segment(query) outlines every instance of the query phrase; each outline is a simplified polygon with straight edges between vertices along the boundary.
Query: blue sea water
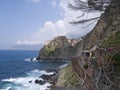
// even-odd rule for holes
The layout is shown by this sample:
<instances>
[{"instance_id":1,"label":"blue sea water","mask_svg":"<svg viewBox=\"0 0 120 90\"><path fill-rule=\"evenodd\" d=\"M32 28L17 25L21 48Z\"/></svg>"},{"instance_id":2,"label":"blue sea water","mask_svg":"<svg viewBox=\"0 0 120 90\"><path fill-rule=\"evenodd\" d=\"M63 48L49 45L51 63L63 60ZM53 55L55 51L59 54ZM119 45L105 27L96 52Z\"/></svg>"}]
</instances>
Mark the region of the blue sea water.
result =
<instances>
[{"instance_id":1,"label":"blue sea water","mask_svg":"<svg viewBox=\"0 0 120 90\"><path fill-rule=\"evenodd\" d=\"M49 72L49 73L44 70L51 69L53 69L61 67L61 66L66 64L69 62L67 61L51 61L53 60L43 61L45 60L37 61L38 60L31 61L30 58L33 58L38 56L39 51L32 51L28 50L30 51L20 50L0 50L0 90L44 90L48 87L46 86L50 86L50 83L47 83L43 85L39 85L34 83L35 80L40 78L39 77L43 74L50 74L53 72ZM29 81L32 81L32 83L29 83Z\"/></svg>"}]
</instances>

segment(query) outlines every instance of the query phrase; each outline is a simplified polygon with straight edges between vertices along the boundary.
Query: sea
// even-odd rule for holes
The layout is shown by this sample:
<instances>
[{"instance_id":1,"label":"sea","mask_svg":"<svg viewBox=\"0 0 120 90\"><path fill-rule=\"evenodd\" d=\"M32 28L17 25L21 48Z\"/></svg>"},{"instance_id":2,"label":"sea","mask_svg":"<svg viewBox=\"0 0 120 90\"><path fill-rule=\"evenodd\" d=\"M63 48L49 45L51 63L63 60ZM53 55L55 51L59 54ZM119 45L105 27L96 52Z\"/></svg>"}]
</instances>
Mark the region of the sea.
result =
<instances>
[{"instance_id":1,"label":"sea","mask_svg":"<svg viewBox=\"0 0 120 90\"><path fill-rule=\"evenodd\" d=\"M55 72L48 72L45 70L52 69L56 69L64 67L66 64L67 66L68 61L64 60L60 61L50 60L41 60L39 61L34 58L38 56L39 51L29 50L0 50L0 90L49 90L49 86L51 86L51 84L47 82L43 85L37 84L35 82L36 79L40 79L40 76L44 74L46 75L50 75L51 74ZM31 59L31 58L33 58L32 62Z\"/></svg>"}]
</instances>

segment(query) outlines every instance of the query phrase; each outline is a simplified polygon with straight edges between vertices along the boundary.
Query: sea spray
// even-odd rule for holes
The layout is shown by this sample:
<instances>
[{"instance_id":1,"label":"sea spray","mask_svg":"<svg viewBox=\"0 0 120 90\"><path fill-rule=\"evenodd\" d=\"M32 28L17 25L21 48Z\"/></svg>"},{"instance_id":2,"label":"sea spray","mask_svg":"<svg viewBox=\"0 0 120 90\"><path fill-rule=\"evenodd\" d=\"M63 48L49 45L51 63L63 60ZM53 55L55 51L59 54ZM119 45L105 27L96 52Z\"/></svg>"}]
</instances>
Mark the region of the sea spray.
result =
<instances>
[{"instance_id":1,"label":"sea spray","mask_svg":"<svg viewBox=\"0 0 120 90\"><path fill-rule=\"evenodd\" d=\"M31 72L27 73L27 75L28 76L24 77L13 78L5 79L0 80L3 82L7 82L8 83L7 86L2 89L3 90L10 90L8 89L12 90L10 89L17 90L43 90L50 89L47 87L51 86L51 84L47 82L45 84L41 85L35 83L35 80L44 80L42 78L38 78L42 75L51 75L55 72L50 72L49 74L48 72L41 70L43 71L41 71L37 69L33 70Z\"/></svg>"}]
</instances>

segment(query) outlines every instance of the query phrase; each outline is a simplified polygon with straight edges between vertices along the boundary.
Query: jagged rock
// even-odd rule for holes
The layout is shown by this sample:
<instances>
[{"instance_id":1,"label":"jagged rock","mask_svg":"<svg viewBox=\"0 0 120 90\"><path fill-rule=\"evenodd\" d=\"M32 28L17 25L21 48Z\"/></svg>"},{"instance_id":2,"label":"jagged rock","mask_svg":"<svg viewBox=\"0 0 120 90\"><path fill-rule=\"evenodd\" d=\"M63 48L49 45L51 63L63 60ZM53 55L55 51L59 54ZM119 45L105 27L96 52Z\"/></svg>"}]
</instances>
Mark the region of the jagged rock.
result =
<instances>
[{"instance_id":1,"label":"jagged rock","mask_svg":"<svg viewBox=\"0 0 120 90\"><path fill-rule=\"evenodd\" d=\"M55 69L47 69L46 72L53 72L57 73L58 71Z\"/></svg>"},{"instance_id":2,"label":"jagged rock","mask_svg":"<svg viewBox=\"0 0 120 90\"><path fill-rule=\"evenodd\" d=\"M39 55L37 59L40 60L67 60L72 58L72 55L73 57L75 53L73 52L75 51L71 43L69 43L67 38L64 36L58 36L51 41L47 43L48 44L44 46L40 51Z\"/></svg>"},{"instance_id":3,"label":"jagged rock","mask_svg":"<svg viewBox=\"0 0 120 90\"><path fill-rule=\"evenodd\" d=\"M56 75L54 74L50 75L42 75L39 77L46 81L50 80L52 77L52 76Z\"/></svg>"},{"instance_id":4,"label":"jagged rock","mask_svg":"<svg viewBox=\"0 0 120 90\"><path fill-rule=\"evenodd\" d=\"M29 60L33 61L37 59L36 58L32 58Z\"/></svg>"},{"instance_id":5,"label":"jagged rock","mask_svg":"<svg viewBox=\"0 0 120 90\"><path fill-rule=\"evenodd\" d=\"M32 83L32 81L29 81L29 83Z\"/></svg>"},{"instance_id":6,"label":"jagged rock","mask_svg":"<svg viewBox=\"0 0 120 90\"><path fill-rule=\"evenodd\" d=\"M36 79L38 80L35 80L35 83L38 84L42 85L46 83L46 81L40 80Z\"/></svg>"}]
</instances>

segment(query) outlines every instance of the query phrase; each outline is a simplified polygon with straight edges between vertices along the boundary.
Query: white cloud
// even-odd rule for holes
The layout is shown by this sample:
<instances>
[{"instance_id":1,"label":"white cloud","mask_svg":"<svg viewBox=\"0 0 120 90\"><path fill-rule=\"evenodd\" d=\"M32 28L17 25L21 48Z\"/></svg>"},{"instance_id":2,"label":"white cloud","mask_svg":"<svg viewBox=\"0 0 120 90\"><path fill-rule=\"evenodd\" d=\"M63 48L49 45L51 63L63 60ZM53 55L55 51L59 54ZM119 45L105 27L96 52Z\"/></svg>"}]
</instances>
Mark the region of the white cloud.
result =
<instances>
[{"instance_id":1,"label":"white cloud","mask_svg":"<svg viewBox=\"0 0 120 90\"><path fill-rule=\"evenodd\" d=\"M15 44L11 47L12 49L23 50L39 50L42 46L43 48L43 44L38 43L40 42L29 41L25 40L26 41L20 41L20 40L15 43L17 44Z\"/></svg>"},{"instance_id":2,"label":"white cloud","mask_svg":"<svg viewBox=\"0 0 120 90\"><path fill-rule=\"evenodd\" d=\"M19 45L32 45L41 44L39 42L35 42L26 40L21 41L23 40L19 40L14 44Z\"/></svg>"},{"instance_id":3,"label":"white cloud","mask_svg":"<svg viewBox=\"0 0 120 90\"><path fill-rule=\"evenodd\" d=\"M57 36L61 35L65 35L65 34L67 31L65 27L64 21L60 20L58 20L58 21L54 23L50 21L46 21L43 27L41 28L40 29L40 30L33 35L33 38L38 38L36 39L40 40L40 43L44 43L48 40L50 40Z\"/></svg>"},{"instance_id":4,"label":"white cloud","mask_svg":"<svg viewBox=\"0 0 120 90\"><path fill-rule=\"evenodd\" d=\"M73 20L77 20L79 19L75 17L82 15L80 14L84 14L83 13L82 11L73 11L71 10L67 7L68 3L69 2L75 3L72 1L74 0L60 0L60 2L58 3L55 2L57 1L53 0L51 2L54 7L55 7L57 3L58 4L61 11L60 10L61 15L65 16L64 17L63 20L59 20L54 23L51 21L46 21L43 26L44 27L42 27L37 31L39 32L37 32L32 35L32 39L28 40L24 40L22 41L20 40L15 43L15 45L30 45L45 44L46 41L49 40L50 40L57 36L64 35L68 37L69 38L79 38L83 36L91 30L92 30L92 29L95 25L97 23L92 24L88 26L86 26L90 23L85 24L75 25L74 26L68 23ZM81 19L87 19L93 17L98 16L101 14L99 13L91 13L87 14L87 12L84 17L80 18ZM37 2L40 0L30 0L29 1Z\"/></svg>"},{"instance_id":5,"label":"white cloud","mask_svg":"<svg viewBox=\"0 0 120 90\"><path fill-rule=\"evenodd\" d=\"M23 40L19 40L14 44L17 45L30 45L41 44L45 44L47 40L50 40L57 36L64 35L69 31L65 28L65 24L64 21L60 20L58 20L58 21L54 23L50 21L46 21L43 27L41 28L40 29L40 30L32 35L32 39L30 40L25 40L21 41Z\"/></svg>"},{"instance_id":6,"label":"white cloud","mask_svg":"<svg viewBox=\"0 0 120 90\"><path fill-rule=\"evenodd\" d=\"M55 8L57 4L56 0L51 0L51 2L50 2L54 8Z\"/></svg>"},{"instance_id":7,"label":"white cloud","mask_svg":"<svg viewBox=\"0 0 120 90\"><path fill-rule=\"evenodd\" d=\"M41 0L27 0L27 1L35 3L37 3Z\"/></svg>"}]
</instances>

